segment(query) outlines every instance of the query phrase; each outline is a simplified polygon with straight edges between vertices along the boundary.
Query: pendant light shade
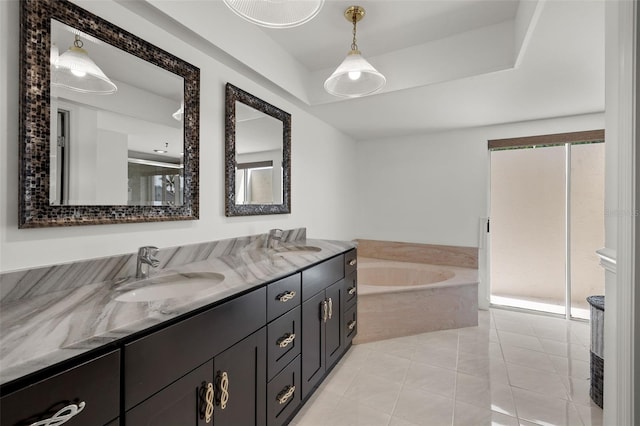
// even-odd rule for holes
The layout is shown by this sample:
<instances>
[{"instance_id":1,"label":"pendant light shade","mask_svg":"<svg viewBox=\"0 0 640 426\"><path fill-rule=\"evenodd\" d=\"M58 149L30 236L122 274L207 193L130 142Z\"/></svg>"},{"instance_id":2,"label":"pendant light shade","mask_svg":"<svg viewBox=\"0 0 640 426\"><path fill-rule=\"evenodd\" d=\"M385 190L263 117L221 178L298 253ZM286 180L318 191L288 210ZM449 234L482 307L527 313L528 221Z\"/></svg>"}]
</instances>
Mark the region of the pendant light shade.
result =
<instances>
[{"instance_id":1,"label":"pendant light shade","mask_svg":"<svg viewBox=\"0 0 640 426\"><path fill-rule=\"evenodd\" d=\"M365 12L363 8L359 6L351 6L344 13L346 19L353 23L353 38L351 49L344 60L325 82L324 87L327 92L333 95L343 97L358 97L371 94L381 89L386 84L386 78L379 72L366 60L362 56L356 44L356 23L364 17Z\"/></svg>"},{"instance_id":2,"label":"pendant light shade","mask_svg":"<svg viewBox=\"0 0 640 426\"><path fill-rule=\"evenodd\" d=\"M258 25L270 28L291 28L306 23L317 15L324 4L324 0L223 0L226 5L235 13L244 19Z\"/></svg>"},{"instance_id":3,"label":"pendant light shade","mask_svg":"<svg viewBox=\"0 0 640 426\"><path fill-rule=\"evenodd\" d=\"M52 71L52 85L62 87L78 92L97 94L112 94L117 91L117 87L91 59L86 50L82 48L82 43L77 34L73 46L59 57L54 64Z\"/></svg>"},{"instance_id":4,"label":"pendant light shade","mask_svg":"<svg viewBox=\"0 0 640 426\"><path fill-rule=\"evenodd\" d=\"M172 115L173 118L178 121L182 121L184 114L184 103L181 103L180 108L175 112Z\"/></svg>"},{"instance_id":5,"label":"pendant light shade","mask_svg":"<svg viewBox=\"0 0 640 426\"><path fill-rule=\"evenodd\" d=\"M385 77L379 72L367 61L362 56L359 50L351 50L345 59L325 82L324 85L325 90L332 95L346 97L357 97L371 94L379 90L385 85L386 81Z\"/></svg>"}]
</instances>

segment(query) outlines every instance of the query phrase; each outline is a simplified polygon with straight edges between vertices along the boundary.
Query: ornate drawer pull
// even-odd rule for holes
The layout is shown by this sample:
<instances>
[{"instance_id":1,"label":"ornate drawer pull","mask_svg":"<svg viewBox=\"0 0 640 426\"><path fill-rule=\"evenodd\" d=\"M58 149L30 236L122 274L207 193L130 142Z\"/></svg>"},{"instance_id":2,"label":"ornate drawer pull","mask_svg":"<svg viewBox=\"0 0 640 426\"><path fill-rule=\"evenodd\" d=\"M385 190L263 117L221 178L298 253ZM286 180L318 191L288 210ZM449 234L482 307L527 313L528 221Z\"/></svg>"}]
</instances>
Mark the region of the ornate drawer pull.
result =
<instances>
[{"instance_id":1,"label":"ornate drawer pull","mask_svg":"<svg viewBox=\"0 0 640 426\"><path fill-rule=\"evenodd\" d=\"M329 298L328 301L328 319L331 319L332 317L332 311L333 313L332 304L332 298Z\"/></svg>"},{"instance_id":2,"label":"ornate drawer pull","mask_svg":"<svg viewBox=\"0 0 640 426\"><path fill-rule=\"evenodd\" d=\"M280 348L284 348L294 341L296 337L294 333L287 333L279 339L278 338L277 344Z\"/></svg>"},{"instance_id":3,"label":"ornate drawer pull","mask_svg":"<svg viewBox=\"0 0 640 426\"><path fill-rule=\"evenodd\" d=\"M327 300L323 300L322 303L322 318L323 322L327 323L328 313L328 305Z\"/></svg>"},{"instance_id":4,"label":"ornate drawer pull","mask_svg":"<svg viewBox=\"0 0 640 426\"><path fill-rule=\"evenodd\" d=\"M349 266L352 266L356 265L357 261L356 259L353 259L348 262Z\"/></svg>"},{"instance_id":5,"label":"ornate drawer pull","mask_svg":"<svg viewBox=\"0 0 640 426\"><path fill-rule=\"evenodd\" d=\"M286 302L292 299L296 296L296 292L294 291L288 291L278 296L278 300L281 302Z\"/></svg>"},{"instance_id":6,"label":"ornate drawer pull","mask_svg":"<svg viewBox=\"0 0 640 426\"><path fill-rule=\"evenodd\" d=\"M295 391L295 386L288 386L280 392L277 396L276 398L279 404L282 404L286 403L288 399L294 395Z\"/></svg>"},{"instance_id":7,"label":"ornate drawer pull","mask_svg":"<svg viewBox=\"0 0 640 426\"><path fill-rule=\"evenodd\" d=\"M348 325L347 324L349 330L353 330L355 328L356 324L356 320L353 320L349 322Z\"/></svg>"},{"instance_id":8,"label":"ornate drawer pull","mask_svg":"<svg viewBox=\"0 0 640 426\"><path fill-rule=\"evenodd\" d=\"M67 422L82 411L87 404L83 401L76 404L71 404L64 407L54 414L51 418L39 421L31 424L30 426L58 426L63 424Z\"/></svg>"},{"instance_id":9,"label":"ornate drawer pull","mask_svg":"<svg viewBox=\"0 0 640 426\"><path fill-rule=\"evenodd\" d=\"M348 289L348 294L351 295L355 294L357 290L355 285L352 287Z\"/></svg>"},{"instance_id":10,"label":"ornate drawer pull","mask_svg":"<svg viewBox=\"0 0 640 426\"><path fill-rule=\"evenodd\" d=\"M223 411L225 409L229 400L229 380L227 372L221 372L223 373L218 372L217 382L218 394L216 398L216 402L220 407Z\"/></svg>"},{"instance_id":11,"label":"ornate drawer pull","mask_svg":"<svg viewBox=\"0 0 640 426\"><path fill-rule=\"evenodd\" d=\"M212 383L201 382L202 384L199 392L200 398L200 419L204 419L207 424L211 422L214 410L214 388Z\"/></svg>"}]
</instances>

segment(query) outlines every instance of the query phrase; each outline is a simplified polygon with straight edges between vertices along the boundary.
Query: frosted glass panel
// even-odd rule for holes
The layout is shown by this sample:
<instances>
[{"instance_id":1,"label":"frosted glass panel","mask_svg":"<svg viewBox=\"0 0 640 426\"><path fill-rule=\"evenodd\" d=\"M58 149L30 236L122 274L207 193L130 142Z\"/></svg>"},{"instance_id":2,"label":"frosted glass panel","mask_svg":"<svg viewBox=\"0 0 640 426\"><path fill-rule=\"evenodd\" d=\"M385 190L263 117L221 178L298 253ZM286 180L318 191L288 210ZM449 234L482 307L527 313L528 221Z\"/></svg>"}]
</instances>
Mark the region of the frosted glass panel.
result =
<instances>
[{"instance_id":1,"label":"frosted glass panel","mask_svg":"<svg viewBox=\"0 0 640 426\"><path fill-rule=\"evenodd\" d=\"M604 246L604 143L571 145L571 185L570 193L571 211L570 215L571 233L570 237L571 257L571 274L572 316L582 318L588 318L588 304L585 299L589 295L604 295L604 270L599 264L599 258L594 252Z\"/></svg>"},{"instance_id":2,"label":"frosted glass panel","mask_svg":"<svg viewBox=\"0 0 640 426\"><path fill-rule=\"evenodd\" d=\"M565 146L491 151L491 227L490 231L491 250L490 279L492 303L507 304L504 300L517 299L533 302L528 308L564 313L565 299Z\"/></svg>"}]
</instances>

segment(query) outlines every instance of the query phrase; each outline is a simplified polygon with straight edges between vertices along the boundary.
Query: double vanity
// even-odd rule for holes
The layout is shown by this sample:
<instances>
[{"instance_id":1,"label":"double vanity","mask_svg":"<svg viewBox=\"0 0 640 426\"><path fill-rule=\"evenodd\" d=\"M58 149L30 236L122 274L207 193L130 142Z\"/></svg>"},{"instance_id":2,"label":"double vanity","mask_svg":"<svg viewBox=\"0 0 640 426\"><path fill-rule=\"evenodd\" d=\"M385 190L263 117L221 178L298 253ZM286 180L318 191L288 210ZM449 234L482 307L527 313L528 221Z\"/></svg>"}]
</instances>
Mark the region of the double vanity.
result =
<instances>
[{"instance_id":1,"label":"double vanity","mask_svg":"<svg viewBox=\"0 0 640 426\"><path fill-rule=\"evenodd\" d=\"M151 277L142 280L128 279L76 287L10 303L3 307L2 346L14 344L13 349L3 349L0 367L2 388L0 423L4 425L56 425L64 423L70 425L280 425L288 422L348 349L356 332L356 252L354 243L308 239L277 243L273 248L258 247L259 239L225 255L151 272ZM87 316L87 309L102 309Z\"/></svg>"}]
</instances>

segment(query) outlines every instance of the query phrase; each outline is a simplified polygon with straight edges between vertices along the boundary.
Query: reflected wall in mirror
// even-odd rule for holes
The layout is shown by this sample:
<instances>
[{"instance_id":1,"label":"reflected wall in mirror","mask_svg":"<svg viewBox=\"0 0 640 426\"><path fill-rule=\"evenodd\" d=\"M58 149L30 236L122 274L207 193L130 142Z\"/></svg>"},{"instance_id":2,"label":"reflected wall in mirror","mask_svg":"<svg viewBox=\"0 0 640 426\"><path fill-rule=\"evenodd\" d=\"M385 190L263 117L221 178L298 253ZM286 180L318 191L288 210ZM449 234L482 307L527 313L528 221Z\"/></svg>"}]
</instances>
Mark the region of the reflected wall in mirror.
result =
<instances>
[{"instance_id":1,"label":"reflected wall in mirror","mask_svg":"<svg viewBox=\"0 0 640 426\"><path fill-rule=\"evenodd\" d=\"M226 179L226 195L225 204L227 216L265 215L290 213L290 160L291 138L291 116L280 109L228 83L226 87L226 153L225 157Z\"/></svg>"},{"instance_id":2,"label":"reflected wall in mirror","mask_svg":"<svg viewBox=\"0 0 640 426\"><path fill-rule=\"evenodd\" d=\"M27 0L22 2L21 54L20 199L20 228L33 227L198 219L199 86L199 69L153 45L65 0ZM84 50L111 82L108 93L93 93L94 86L83 86L84 72L73 68L66 76L62 62L63 54L75 46ZM102 75L95 80L104 85Z\"/></svg>"}]
</instances>

